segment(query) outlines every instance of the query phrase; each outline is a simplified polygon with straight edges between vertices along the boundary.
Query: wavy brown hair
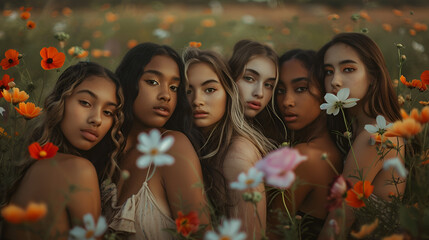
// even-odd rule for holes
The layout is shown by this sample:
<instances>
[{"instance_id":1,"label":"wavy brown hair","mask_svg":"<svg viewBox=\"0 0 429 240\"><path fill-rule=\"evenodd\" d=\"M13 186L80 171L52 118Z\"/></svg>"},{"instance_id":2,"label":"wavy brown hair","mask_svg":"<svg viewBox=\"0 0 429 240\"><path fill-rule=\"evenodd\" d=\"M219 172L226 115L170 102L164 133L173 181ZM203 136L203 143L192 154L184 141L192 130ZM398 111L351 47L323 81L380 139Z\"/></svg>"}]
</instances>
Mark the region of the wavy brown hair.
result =
<instances>
[{"instance_id":1,"label":"wavy brown hair","mask_svg":"<svg viewBox=\"0 0 429 240\"><path fill-rule=\"evenodd\" d=\"M185 74L192 64L201 63L207 64L217 75L227 95L227 100L225 113L221 120L217 123L209 133L204 136L204 142L199 150L206 193L217 217L225 216L230 218L232 209L231 199L228 192L228 184L223 174L223 166L226 155L234 137L243 137L250 141L259 151L263 157L271 150L275 148L261 133L250 126L244 119L244 108L240 100L237 86L231 77L229 67L218 53L211 51L205 51L194 48L189 48L184 51L183 57L185 64Z\"/></svg>"}]
</instances>

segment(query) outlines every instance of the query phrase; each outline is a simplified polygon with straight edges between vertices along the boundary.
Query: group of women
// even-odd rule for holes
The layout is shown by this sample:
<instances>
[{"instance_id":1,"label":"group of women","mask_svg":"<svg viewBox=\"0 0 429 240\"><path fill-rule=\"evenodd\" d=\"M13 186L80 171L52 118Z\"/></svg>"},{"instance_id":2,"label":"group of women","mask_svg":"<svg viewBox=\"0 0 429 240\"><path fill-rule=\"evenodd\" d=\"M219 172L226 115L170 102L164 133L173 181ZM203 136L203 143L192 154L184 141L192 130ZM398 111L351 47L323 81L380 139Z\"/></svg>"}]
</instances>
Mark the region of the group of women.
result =
<instances>
[{"instance_id":1,"label":"group of women","mask_svg":"<svg viewBox=\"0 0 429 240\"><path fill-rule=\"evenodd\" d=\"M23 167L22 176L9 193L9 202L23 207L30 201L48 203L50 216L35 224L49 236L63 236L89 212L97 219L101 214L106 216L110 231L129 239L170 239L175 237L163 229L175 229L175 220L180 212L198 211L200 224L207 224L206 230L218 225L223 219L239 218L248 239L259 239L265 234L271 239L282 238L274 230L279 223L274 211L286 211L280 196L270 198L263 183L253 188L263 196L254 206L241 198L243 192L229 187L242 172L247 172L263 157L286 141L308 158L294 170L298 177L306 182L294 190L294 199L288 198L286 205L293 214L302 216L312 222L306 238L323 238L328 227L325 219L335 217L326 209L329 183L340 173L347 177L356 174L355 159L350 151L340 152L332 132L343 119L331 118L320 108L325 93L336 93L343 88L350 88L350 97L360 99L355 106L346 110L346 118L351 119L351 138L357 161L368 181L374 185L374 198L387 199L391 187L385 185L392 173L383 171L381 163L372 164L377 151L369 143L370 134L364 130L365 124L375 124L377 115L382 115L390 122L400 119L399 108L381 51L368 36L357 33L344 33L336 36L318 51L295 49L278 56L272 48L254 41L244 40L237 42L228 61L214 51L186 48L181 56L169 47L150 43L139 44L127 53L114 74L96 63L82 62L68 68L60 76L51 94L46 98L43 115L29 139L44 144L51 142L59 147L58 153L49 161L27 161ZM175 144L166 152L175 159L174 164L158 167L138 168L135 163L142 153L138 149L138 137L141 132L147 132L157 128L163 137L172 136ZM4 239L16 239L33 235L11 224L4 224ZM353 223L353 211L347 208L348 226ZM330 162L321 158L325 153ZM398 188L403 193L403 183ZM352 183L358 182L353 178L349 178Z\"/></svg>"}]
</instances>

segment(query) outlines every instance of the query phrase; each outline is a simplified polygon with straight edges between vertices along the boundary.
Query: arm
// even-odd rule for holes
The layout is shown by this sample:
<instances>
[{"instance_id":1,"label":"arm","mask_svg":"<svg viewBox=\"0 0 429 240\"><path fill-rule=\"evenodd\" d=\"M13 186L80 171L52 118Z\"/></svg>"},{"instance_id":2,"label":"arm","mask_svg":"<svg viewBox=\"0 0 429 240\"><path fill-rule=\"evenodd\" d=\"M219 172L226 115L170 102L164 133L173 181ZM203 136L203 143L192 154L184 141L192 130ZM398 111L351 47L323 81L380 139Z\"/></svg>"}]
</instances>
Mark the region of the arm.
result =
<instances>
[{"instance_id":1,"label":"arm","mask_svg":"<svg viewBox=\"0 0 429 240\"><path fill-rule=\"evenodd\" d=\"M257 215L255 213L255 209L253 204L249 202L245 202L242 198L243 191L239 191L230 189L230 194L237 204L235 207L236 214L233 214L233 218L238 218L242 221L242 225L248 239L256 239L252 236L256 236L258 240L261 236L262 230L266 229L266 204L265 189L263 183L262 183L252 190L258 192L262 195L262 199L257 203L256 207ZM251 142L243 138L235 138L228 150L224 163L224 174L229 186L229 183L237 181L238 175L242 172L247 172L261 158L260 154L256 148ZM259 222L257 214L259 215L260 223Z\"/></svg>"},{"instance_id":2,"label":"arm","mask_svg":"<svg viewBox=\"0 0 429 240\"><path fill-rule=\"evenodd\" d=\"M165 166L160 168L162 176L163 183L169 204L170 210L173 218L177 218L179 210L185 214L189 211L194 211L198 212L201 225L202 224L209 224L209 214L204 190L201 166L197 155L190 141L183 133L173 131L167 134L175 138L174 146L167 152L176 159L172 166Z\"/></svg>"},{"instance_id":3,"label":"arm","mask_svg":"<svg viewBox=\"0 0 429 240\"><path fill-rule=\"evenodd\" d=\"M351 181L353 187L359 180L350 176L358 176L357 164L362 171L362 176L364 181L368 181L375 186L373 194L374 194L382 198L387 198L388 194L392 189L392 186L385 185L386 181L391 180L392 175L392 171L383 171L383 160L387 160L392 158L397 157L397 150L392 149L381 159L377 152L376 147L369 144L370 133L363 131L356 138L352 145L356 158L356 162L350 149L344 164L343 176ZM345 211L346 217L345 222L346 232L348 232L355 219L353 208L346 204ZM325 239L329 238L328 233L329 223L330 219L336 219L339 224L339 219L336 218L334 211L331 211L326 220L319 239ZM397 138L389 138L392 143L401 145L403 144L402 140L397 141ZM402 156L404 151L402 147L401 152ZM398 176L394 173L396 178Z\"/></svg>"}]
</instances>

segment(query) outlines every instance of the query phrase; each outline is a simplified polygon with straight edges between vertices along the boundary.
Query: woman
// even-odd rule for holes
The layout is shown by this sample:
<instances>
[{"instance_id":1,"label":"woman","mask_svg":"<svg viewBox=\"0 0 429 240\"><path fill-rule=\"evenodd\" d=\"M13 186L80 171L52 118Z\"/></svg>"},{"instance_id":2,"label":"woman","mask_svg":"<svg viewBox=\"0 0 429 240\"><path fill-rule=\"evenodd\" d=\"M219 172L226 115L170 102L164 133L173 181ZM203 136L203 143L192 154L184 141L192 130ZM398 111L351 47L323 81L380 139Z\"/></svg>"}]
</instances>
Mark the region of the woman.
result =
<instances>
[{"instance_id":1,"label":"woman","mask_svg":"<svg viewBox=\"0 0 429 240\"><path fill-rule=\"evenodd\" d=\"M285 136L285 128L274 109L273 93L278 81L278 57L274 50L268 46L255 41L247 40L241 40L235 44L232 55L228 63L231 70L231 76L238 86L240 98L244 105L245 109L244 113L247 120L259 130L268 138L277 142L278 144L284 141Z\"/></svg>"},{"instance_id":2,"label":"woman","mask_svg":"<svg viewBox=\"0 0 429 240\"><path fill-rule=\"evenodd\" d=\"M288 131L288 140L294 148L308 158L296 168L295 173L298 178L303 181L293 192L287 192L286 206L292 215L299 215L303 217L300 225L304 228L300 239L313 239L317 237L324 224L324 220L328 213L327 207L328 187L342 167L341 155L335 144L330 138L329 132L326 128L326 116L319 107L323 100L319 83L309 74L315 58L315 52L311 50L294 49L287 52L279 58L280 78L276 90L276 107L280 112ZM276 194L271 203L268 207L269 211L278 209L286 214L286 211L281 194ZM274 231L278 222L277 214L269 214L268 221ZM326 154L327 159L322 159L322 154ZM271 238L280 238L275 233Z\"/></svg>"},{"instance_id":3,"label":"woman","mask_svg":"<svg viewBox=\"0 0 429 240\"><path fill-rule=\"evenodd\" d=\"M36 229L20 228L12 224L5 226L4 239L25 239L30 236L34 238L39 237L43 239L61 236L67 236L69 230L77 223L81 223L84 215L89 213L96 219L101 215L99 183L96 172L104 173L106 165L110 166L112 162L105 163L96 169L90 161L95 162L96 158L113 160L117 155L123 141L120 127L123 118L121 110L123 101L123 97L118 80L113 73L97 64L88 62L81 62L66 69L60 76L52 92L46 99L40 124L35 129L30 139L43 145L50 142L56 145L59 149L56 155L50 159L37 161L33 159L26 162L23 172L23 176L12 191L10 198L10 203L24 207L31 201L46 203L48 207L48 215L40 221L34 225ZM112 150L106 152L106 145Z\"/></svg>"},{"instance_id":4,"label":"woman","mask_svg":"<svg viewBox=\"0 0 429 240\"><path fill-rule=\"evenodd\" d=\"M214 209L214 214L219 220L223 217L241 219L248 239L259 238L266 223L266 208L264 188L263 184L259 184L254 190L262 194L262 200L257 203L257 211L260 217L260 225L252 204L244 201L241 196L242 192L229 189L229 183L235 181L240 172L246 172L273 147L259 132L254 130L244 119L243 107L240 103L237 86L231 79L228 67L219 55L210 51L203 51L193 48L189 48L184 52L185 70L188 83L188 98L193 110L194 123L200 130L205 140L204 144L200 151L203 168L204 181L208 197Z\"/></svg>"},{"instance_id":5,"label":"woman","mask_svg":"<svg viewBox=\"0 0 429 240\"><path fill-rule=\"evenodd\" d=\"M152 43L142 43L131 49L125 56L116 71L125 93L125 99L124 110L125 118L123 131L126 138L126 145L122 156L118 161L118 165L121 170L129 173L129 178L125 181L117 171L113 178L113 182L106 181L102 187L102 199L110 229L126 236L127 239L169 239L173 238L165 229L176 227L173 219L177 218L179 211L187 212L192 210L199 212L201 224L207 224L209 218L205 212L206 201L202 184L201 168L198 157L188 137L179 130L187 133L192 125L190 118L190 107L186 99L183 65L179 55L168 46L162 46ZM174 164L158 167L152 163L146 168L137 168L136 161L143 154L137 150L138 136L142 131L146 133L153 129L158 129L164 137L169 136L174 137L174 143L167 153L174 158Z\"/></svg>"},{"instance_id":6,"label":"woman","mask_svg":"<svg viewBox=\"0 0 429 240\"><path fill-rule=\"evenodd\" d=\"M349 97L359 99L356 106L344 109L347 121L351 123L351 146L354 150L348 151L344 163L343 176L348 178L353 185L360 180L369 181L374 187L371 197L375 202L380 199L389 200L389 192L394 192L400 195L404 192L405 181L400 182L396 185L385 183L393 178L400 179L397 174L389 170L383 170L384 159L390 159L397 156L397 151L389 151L380 161L376 147L370 144L371 133L367 132L364 128L366 124L376 125L376 116L381 115L390 123L401 119L400 110L396 96L388 73L383 55L376 43L367 36L359 33L343 33L336 36L322 47L317 54L316 60L315 75L326 92L336 94L342 89L347 88L351 91ZM330 129L345 133L344 120L340 114L330 121ZM354 221L354 216L351 207L346 207L346 228L350 227ZM403 139L389 138L392 143L398 146L403 145ZM401 148L400 153L403 157L405 148ZM333 218L332 212L328 218ZM358 176L359 179L349 176Z\"/></svg>"}]
</instances>

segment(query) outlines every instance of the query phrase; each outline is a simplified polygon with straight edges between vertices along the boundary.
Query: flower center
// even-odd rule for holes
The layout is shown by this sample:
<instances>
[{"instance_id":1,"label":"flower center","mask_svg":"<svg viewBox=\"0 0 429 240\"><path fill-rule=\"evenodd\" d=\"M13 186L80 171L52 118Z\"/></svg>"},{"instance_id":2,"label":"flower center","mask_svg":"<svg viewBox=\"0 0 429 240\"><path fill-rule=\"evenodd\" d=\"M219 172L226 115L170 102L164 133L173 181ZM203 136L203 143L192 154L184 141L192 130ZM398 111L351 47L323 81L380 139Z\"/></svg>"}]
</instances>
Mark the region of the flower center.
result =
<instances>
[{"instance_id":1,"label":"flower center","mask_svg":"<svg viewBox=\"0 0 429 240\"><path fill-rule=\"evenodd\" d=\"M8 59L8 63L11 63L9 64L13 63L13 59Z\"/></svg>"},{"instance_id":2,"label":"flower center","mask_svg":"<svg viewBox=\"0 0 429 240\"><path fill-rule=\"evenodd\" d=\"M364 195L362 193L358 193L357 196L357 197L359 200L363 200L364 199Z\"/></svg>"},{"instance_id":3,"label":"flower center","mask_svg":"<svg viewBox=\"0 0 429 240\"><path fill-rule=\"evenodd\" d=\"M254 181L253 179L247 179L245 183L248 185L250 185L255 182Z\"/></svg>"},{"instance_id":4,"label":"flower center","mask_svg":"<svg viewBox=\"0 0 429 240\"><path fill-rule=\"evenodd\" d=\"M218 239L221 240L231 240L230 236L222 236Z\"/></svg>"},{"instance_id":5,"label":"flower center","mask_svg":"<svg viewBox=\"0 0 429 240\"><path fill-rule=\"evenodd\" d=\"M50 64L53 63L53 59L52 58L48 58L46 62Z\"/></svg>"},{"instance_id":6,"label":"flower center","mask_svg":"<svg viewBox=\"0 0 429 240\"><path fill-rule=\"evenodd\" d=\"M90 238L94 236L94 231L92 230L88 230L85 235L86 239Z\"/></svg>"},{"instance_id":7,"label":"flower center","mask_svg":"<svg viewBox=\"0 0 429 240\"><path fill-rule=\"evenodd\" d=\"M158 153L158 149L154 148L152 150L151 148L150 155L157 155Z\"/></svg>"},{"instance_id":8,"label":"flower center","mask_svg":"<svg viewBox=\"0 0 429 240\"><path fill-rule=\"evenodd\" d=\"M43 150L42 149L39 153L39 156L42 157L46 157L47 156L47 152Z\"/></svg>"}]
</instances>

